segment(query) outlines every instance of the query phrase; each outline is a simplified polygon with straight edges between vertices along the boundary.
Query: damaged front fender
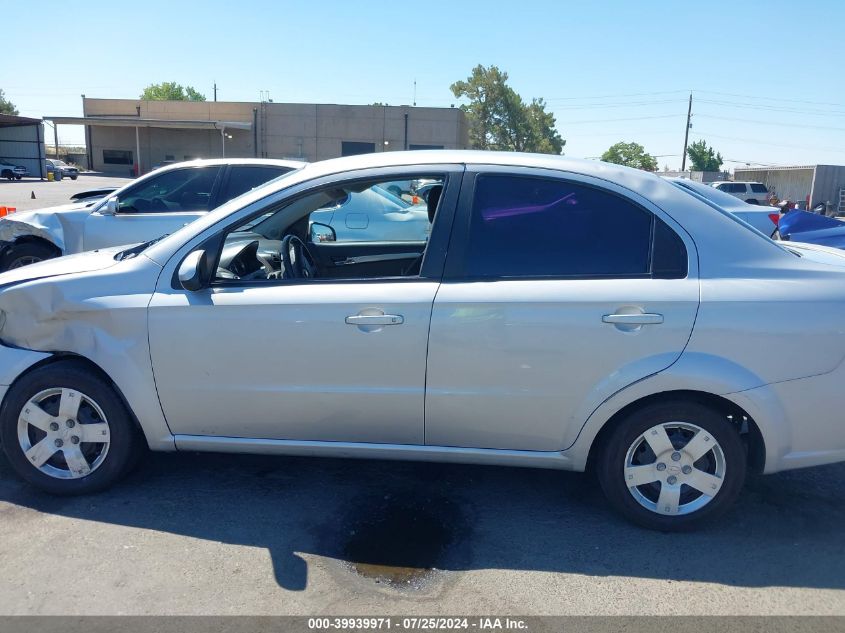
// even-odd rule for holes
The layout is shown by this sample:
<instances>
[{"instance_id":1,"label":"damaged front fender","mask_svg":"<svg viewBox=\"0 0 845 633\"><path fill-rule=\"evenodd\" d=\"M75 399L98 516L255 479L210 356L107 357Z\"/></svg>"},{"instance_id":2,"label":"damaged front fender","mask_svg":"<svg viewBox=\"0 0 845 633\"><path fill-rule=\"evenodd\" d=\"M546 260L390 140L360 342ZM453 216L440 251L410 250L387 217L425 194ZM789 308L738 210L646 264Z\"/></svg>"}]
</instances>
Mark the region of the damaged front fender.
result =
<instances>
[{"instance_id":1,"label":"damaged front fender","mask_svg":"<svg viewBox=\"0 0 845 633\"><path fill-rule=\"evenodd\" d=\"M39 210L18 212L12 215L0 218L0 241L11 243L15 242L24 237L35 237L49 242L58 248L63 254L82 250L82 238L85 219L90 214L92 203L87 203L66 205Z\"/></svg>"},{"instance_id":2,"label":"damaged front fender","mask_svg":"<svg viewBox=\"0 0 845 633\"><path fill-rule=\"evenodd\" d=\"M173 439L159 404L150 357L147 328L147 309L162 267L142 255L116 263L112 252L100 252L63 258L65 264L79 261L79 267L88 266L96 269L21 281L0 290L0 308L5 316L0 338L5 344L48 356L55 353L77 355L94 363L114 382L141 426L151 448L159 450L174 450ZM102 258L102 266L92 266L88 259Z\"/></svg>"}]
</instances>

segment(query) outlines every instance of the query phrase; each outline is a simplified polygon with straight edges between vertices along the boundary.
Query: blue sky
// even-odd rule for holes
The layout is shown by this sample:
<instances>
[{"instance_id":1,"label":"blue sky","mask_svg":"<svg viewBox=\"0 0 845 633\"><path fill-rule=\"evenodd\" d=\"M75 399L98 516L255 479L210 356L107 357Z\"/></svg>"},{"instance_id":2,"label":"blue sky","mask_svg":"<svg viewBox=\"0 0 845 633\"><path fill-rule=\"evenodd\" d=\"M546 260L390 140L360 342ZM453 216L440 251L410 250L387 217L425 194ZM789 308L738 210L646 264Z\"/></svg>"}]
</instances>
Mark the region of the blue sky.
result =
<instances>
[{"instance_id":1,"label":"blue sky","mask_svg":"<svg viewBox=\"0 0 845 633\"><path fill-rule=\"evenodd\" d=\"M688 93L694 94L692 141L703 137L721 152L728 168L745 162L768 164L845 163L845 2L834 0L674 3L642 1L572 2L544 0L505 3L431 0L424 3L328 0L305 2L243 0L177 1L147 0L134 4L86 0L70 9L66 1L40 0L37 21L31 11L5 12L0 86L25 116L81 115L81 97L136 98L149 82L172 81L194 86L209 97L216 79L219 100L254 101L264 89L275 102L371 103L409 104L417 81L417 105L446 106L456 103L449 84L468 75L475 64L496 65L509 73L511 85L525 98L544 97L555 114L569 157L596 157L618 140L639 142L664 165L679 168ZM82 142L81 127L59 126L60 143ZM56 67L47 65L49 51Z\"/></svg>"}]
</instances>

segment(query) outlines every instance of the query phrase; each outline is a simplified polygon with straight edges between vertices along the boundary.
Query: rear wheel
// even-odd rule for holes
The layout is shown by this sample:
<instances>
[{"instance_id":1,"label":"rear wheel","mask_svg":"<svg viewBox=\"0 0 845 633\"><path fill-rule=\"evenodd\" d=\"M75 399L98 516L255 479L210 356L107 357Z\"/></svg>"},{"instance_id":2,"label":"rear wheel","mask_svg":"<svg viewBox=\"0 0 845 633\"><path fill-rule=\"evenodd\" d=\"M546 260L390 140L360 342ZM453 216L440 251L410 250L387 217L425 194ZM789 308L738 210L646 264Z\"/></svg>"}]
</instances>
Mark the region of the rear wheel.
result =
<instances>
[{"instance_id":1,"label":"rear wheel","mask_svg":"<svg viewBox=\"0 0 845 633\"><path fill-rule=\"evenodd\" d=\"M5 452L14 470L26 481L51 494L68 495L90 493L106 488L128 471L141 447L139 434L125 406L110 384L79 362L67 361L52 364L35 370L23 377L12 386L0 412L0 434Z\"/></svg>"},{"instance_id":2,"label":"rear wheel","mask_svg":"<svg viewBox=\"0 0 845 633\"><path fill-rule=\"evenodd\" d=\"M647 406L626 417L613 429L600 450L598 465L598 475L602 488L613 507L629 519L647 528L668 531L695 529L705 522L722 515L736 500L744 483L746 468L746 454L738 432L726 418L710 408L695 402L676 401Z\"/></svg>"},{"instance_id":3,"label":"rear wheel","mask_svg":"<svg viewBox=\"0 0 845 633\"><path fill-rule=\"evenodd\" d=\"M57 257L59 255L53 247L41 242L25 242L12 244L0 257L0 271L6 271Z\"/></svg>"},{"instance_id":4,"label":"rear wheel","mask_svg":"<svg viewBox=\"0 0 845 633\"><path fill-rule=\"evenodd\" d=\"M758 200L756 199L750 199L745 201L748 204L754 205L758 205L760 204Z\"/></svg>"}]
</instances>

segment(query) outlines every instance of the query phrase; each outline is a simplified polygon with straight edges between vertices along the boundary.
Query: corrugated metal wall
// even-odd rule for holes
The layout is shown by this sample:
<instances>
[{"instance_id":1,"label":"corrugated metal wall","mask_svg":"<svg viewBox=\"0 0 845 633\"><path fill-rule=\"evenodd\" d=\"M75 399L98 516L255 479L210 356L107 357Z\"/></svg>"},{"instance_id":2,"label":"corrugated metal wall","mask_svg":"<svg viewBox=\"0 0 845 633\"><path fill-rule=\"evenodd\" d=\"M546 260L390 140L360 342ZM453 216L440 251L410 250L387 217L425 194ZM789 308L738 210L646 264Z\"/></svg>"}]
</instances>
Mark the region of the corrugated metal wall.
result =
<instances>
[{"instance_id":1,"label":"corrugated metal wall","mask_svg":"<svg viewBox=\"0 0 845 633\"><path fill-rule=\"evenodd\" d=\"M845 166L831 165L817 165L815 180L812 193L812 204L815 205L821 203L830 202L834 209L838 205L840 189L845 189Z\"/></svg>"},{"instance_id":2,"label":"corrugated metal wall","mask_svg":"<svg viewBox=\"0 0 845 633\"><path fill-rule=\"evenodd\" d=\"M7 159L15 165L22 165L28 169L29 177L42 177L45 154L43 139L38 143L38 137L40 133L39 126L28 126L0 127L0 157Z\"/></svg>"},{"instance_id":3,"label":"corrugated metal wall","mask_svg":"<svg viewBox=\"0 0 845 633\"><path fill-rule=\"evenodd\" d=\"M815 168L811 166L804 166L800 167L778 168L736 168L734 174L734 181L750 181L763 183L782 200L787 199L794 201L803 201L811 193Z\"/></svg>"}]
</instances>

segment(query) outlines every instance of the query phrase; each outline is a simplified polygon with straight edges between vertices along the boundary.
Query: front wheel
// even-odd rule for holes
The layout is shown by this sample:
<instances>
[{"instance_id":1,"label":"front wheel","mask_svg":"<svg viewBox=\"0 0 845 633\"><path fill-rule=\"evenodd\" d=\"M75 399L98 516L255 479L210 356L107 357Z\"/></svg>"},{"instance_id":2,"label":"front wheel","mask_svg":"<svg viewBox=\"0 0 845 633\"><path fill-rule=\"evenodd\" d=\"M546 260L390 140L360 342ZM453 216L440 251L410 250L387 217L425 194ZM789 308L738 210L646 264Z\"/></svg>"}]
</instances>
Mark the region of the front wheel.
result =
<instances>
[{"instance_id":1,"label":"front wheel","mask_svg":"<svg viewBox=\"0 0 845 633\"><path fill-rule=\"evenodd\" d=\"M58 256L57 252L47 244L35 241L31 242L16 243L10 246L0 257L0 273L5 271L40 262L47 259L51 259Z\"/></svg>"},{"instance_id":2,"label":"front wheel","mask_svg":"<svg viewBox=\"0 0 845 633\"><path fill-rule=\"evenodd\" d=\"M707 406L694 402L675 401L646 406L626 417L610 432L600 450L597 467L601 486L614 509L641 526L662 531L691 530L722 515L736 500L744 482L746 470L746 454L737 429L726 418Z\"/></svg>"},{"instance_id":3,"label":"front wheel","mask_svg":"<svg viewBox=\"0 0 845 633\"><path fill-rule=\"evenodd\" d=\"M85 365L75 361L62 361L34 370L17 381L11 388L0 410L0 437L10 464L21 478L50 494L67 495L90 493L106 488L126 473L133 464L140 448L139 434L125 406L110 384Z\"/></svg>"},{"instance_id":4,"label":"front wheel","mask_svg":"<svg viewBox=\"0 0 845 633\"><path fill-rule=\"evenodd\" d=\"M76 181L78 177L77 175L74 175L70 176L71 180Z\"/></svg>"}]
</instances>

